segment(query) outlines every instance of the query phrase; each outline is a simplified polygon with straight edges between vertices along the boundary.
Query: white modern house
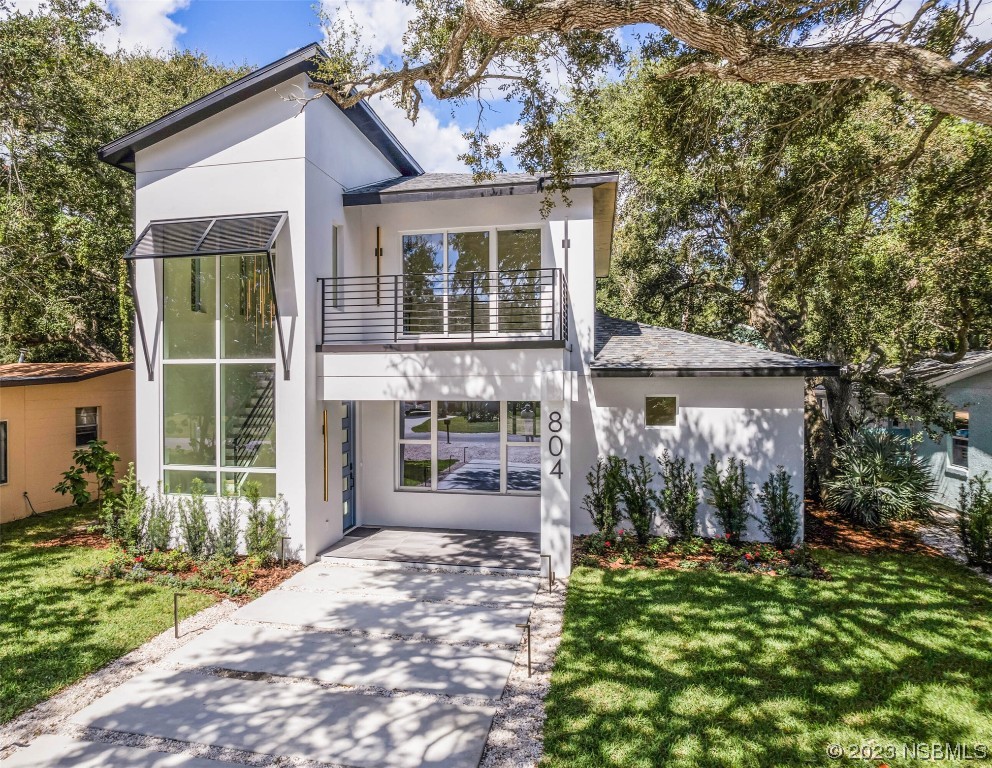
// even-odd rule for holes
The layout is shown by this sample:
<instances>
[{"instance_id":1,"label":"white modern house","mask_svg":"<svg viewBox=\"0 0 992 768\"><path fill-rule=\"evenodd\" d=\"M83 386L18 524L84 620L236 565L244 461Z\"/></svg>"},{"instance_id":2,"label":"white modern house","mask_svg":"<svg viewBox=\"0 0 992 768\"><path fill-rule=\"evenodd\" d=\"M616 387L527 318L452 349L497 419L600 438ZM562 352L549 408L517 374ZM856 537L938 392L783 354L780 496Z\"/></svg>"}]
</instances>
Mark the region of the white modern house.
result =
<instances>
[{"instance_id":1,"label":"white modern house","mask_svg":"<svg viewBox=\"0 0 992 768\"><path fill-rule=\"evenodd\" d=\"M804 376L833 374L833 366L596 314L595 282L609 271L618 177L615 173L576 174L568 196L542 217L542 177L510 173L480 184L466 174L425 173L367 105L344 111L324 97L301 107L286 96L308 90L319 47L313 44L101 148L101 158L135 175L136 241L125 257L132 270L139 332L136 354L137 464L140 481L182 493L199 477L212 495L230 491L250 479L289 502L292 548L310 562L356 525L536 533L557 574L569 572L571 536L592 530L581 504L587 471L598 455L657 456L666 448L702 466L710 454L746 458L755 483L782 464L803 487ZM699 520L701 533L718 533L709 513Z\"/></svg>"}]
</instances>

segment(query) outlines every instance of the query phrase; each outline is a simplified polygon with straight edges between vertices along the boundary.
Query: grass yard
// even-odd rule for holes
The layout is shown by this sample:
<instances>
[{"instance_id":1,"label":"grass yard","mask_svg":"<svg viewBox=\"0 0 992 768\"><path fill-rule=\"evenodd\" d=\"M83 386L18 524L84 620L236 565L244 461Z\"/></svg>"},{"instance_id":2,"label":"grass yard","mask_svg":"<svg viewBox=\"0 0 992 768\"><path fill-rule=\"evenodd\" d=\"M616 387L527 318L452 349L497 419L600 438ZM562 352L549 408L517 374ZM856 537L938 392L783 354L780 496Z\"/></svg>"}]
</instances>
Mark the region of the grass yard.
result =
<instances>
[{"instance_id":1,"label":"grass yard","mask_svg":"<svg viewBox=\"0 0 992 768\"><path fill-rule=\"evenodd\" d=\"M468 421L464 416L456 416L449 419L439 419L437 427L439 435L443 436L447 434L464 434L495 433L499 432L499 421ZM431 419L420 423L410 429L415 433L429 433L431 428Z\"/></svg>"},{"instance_id":2,"label":"grass yard","mask_svg":"<svg viewBox=\"0 0 992 768\"><path fill-rule=\"evenodd\" d=\"M3 524L0 529L0 721L5 722L63 688L147 641L172 625L173 594L171 589L146 584L117 581L89 582L71 575L74 568L100 564L106 555L102 550L81 546L34 546L38 543L56 538L95 517L93 505L82 510L70 509ZM193 591L180 599L181 619L215 602L215 597Z\"/></svg>"},{"instance_id":3,"label":"grass yard","mask_svg":"<svg viewBox=\"0 0 992 768\"><path fill-rule=\"evenodd\" d=\"M403 486L422 486L429 483L430 476L431 460L412 460L408 459L403 461ZM457 459L438 459L438 472L441 473L457 462Z\"/></svg>"},{"instance_id":4,"label":"grass yard","mask_svg":"<svg viewBox=\"0 0 992 768\"><path fill-rule=\"evenodd\" d=\"M829 582L697 571L608 571L579 567L570 578L563 642L554 667L545 733L544 768L699 766L878 766L882 761L893 767L934 765L932 761L903 757L902 745L925 742L992 745L992 589L989 584L946 559L910 554L860 555L821 551L816 552L835 579ZM895 746L897 757L873 760L831 759L825 750L829 744Z\"/></svg>"}]
</instances>

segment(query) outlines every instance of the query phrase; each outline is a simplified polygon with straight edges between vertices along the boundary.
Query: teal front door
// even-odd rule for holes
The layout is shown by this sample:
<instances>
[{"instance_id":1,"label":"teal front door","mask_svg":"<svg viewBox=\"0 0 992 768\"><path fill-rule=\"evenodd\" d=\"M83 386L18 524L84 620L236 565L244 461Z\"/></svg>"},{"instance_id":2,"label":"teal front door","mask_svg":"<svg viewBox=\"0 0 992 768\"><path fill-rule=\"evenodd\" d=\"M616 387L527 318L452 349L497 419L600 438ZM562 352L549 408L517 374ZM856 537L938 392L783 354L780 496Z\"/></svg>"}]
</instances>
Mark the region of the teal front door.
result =
<instances>
[{"instance_id":1,"label":"teal front door","mask_svg":"<svg viewBox=\"0 0 992 768\"><path fill-rule=\"evenodd\" d=\"M345 401L342 422L342 498L343 530L346 531L356 525L356 517L355 502L356 498L355 487L355 436L354 432L355 418L355 401Z\"/></svg>"}]
</instances>

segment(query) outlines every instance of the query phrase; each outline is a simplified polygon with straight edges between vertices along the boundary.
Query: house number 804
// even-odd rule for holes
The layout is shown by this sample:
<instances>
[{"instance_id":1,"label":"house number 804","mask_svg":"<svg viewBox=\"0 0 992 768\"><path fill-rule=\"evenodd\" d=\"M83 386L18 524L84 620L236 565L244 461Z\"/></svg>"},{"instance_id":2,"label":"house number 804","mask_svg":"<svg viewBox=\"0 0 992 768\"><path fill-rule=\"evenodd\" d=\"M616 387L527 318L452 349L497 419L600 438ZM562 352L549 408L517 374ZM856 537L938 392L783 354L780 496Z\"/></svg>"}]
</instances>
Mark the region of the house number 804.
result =
<instances>
[{"instance_id":1,"label":"house number 804","mask_svg":"<svg viewBox=\"0 0 992 768\"><path fill-rule=\"evenodd\" d=\"M550 474L561 478L563 473L561 464L564 445L561 436L557 434L563 427L561 413L557 411L552 411L549 415L548 429L552 434L548 443L548 449L551 455L557 459L550 471Z\"/></svg>"}]
</instances>

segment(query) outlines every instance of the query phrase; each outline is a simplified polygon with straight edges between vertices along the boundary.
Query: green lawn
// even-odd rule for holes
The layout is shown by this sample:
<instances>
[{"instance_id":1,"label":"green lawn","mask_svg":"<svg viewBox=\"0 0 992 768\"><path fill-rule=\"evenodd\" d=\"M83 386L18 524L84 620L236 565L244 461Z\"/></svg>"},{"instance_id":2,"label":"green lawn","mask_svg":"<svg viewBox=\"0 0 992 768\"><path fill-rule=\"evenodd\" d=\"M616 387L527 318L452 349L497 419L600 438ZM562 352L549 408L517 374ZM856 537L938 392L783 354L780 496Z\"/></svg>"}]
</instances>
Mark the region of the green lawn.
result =
<instances>
[{"instance_id":1,"label":"green lawn","mask_svg":"<svg viewBox=\"0 0 992 768\"><path fill-rule=\"evenodd\" d=\"M499 431L499 421L477 421L469 422L464 416L456 416L449 419L438 419L438 435L455 434L495 433ZM429 419L411 428L413 433L429 433L431 428L431 420ZM445 422L450 422L446 428Z\"/></svg>"},{"instance_id":2,"label":"green lawn","mask_svg":"<svg viewBox=\"0 0 992 768\"><path fill-rule=\"evenodd\" d=\"M828 582L709 572L575 570L569 586L563 641L553 672L545 734L545 768L618 766L652 768L663 766L876 766L881 762L827 758L827 744L897 746L898 758L883 760L892 767L935 764L901 757L903 743L942 742L992 745L992 590L988 583L946 560L916 555L864 556L820 553L836 580Z\"/></svg>"},{"instance_id":3,"label":"green lawn","mask_svg":"<svg viewBox=\"0 0 992 768\"><path fill-rule=\"evenodd\" d=\"M429 459L425 460L412 460L408 459L403 461L403 486L423 486L426 478L429 483L431 463ZM441 473L453 464L457 463L457 459L438 459L438 471Z\"/></svg>"},{"instance_id":4,"label":"green lawn","mask_svg":"<svg viewBox=\"0 0 992 768\"><path fill-rule=\"evenodd\" d=\"M72 576L72 569L99 563L106 553L85 547L34 547L36 542L54 538L94 516L92 507L82 511L70 509L0 525L0 682L0 722L4 722L70 684L138 646L172 625L172 591L166 588L120 581L92 583ZM182 618L216 601L213 596L192 592L179 600Z\"/></svg>"}]
</instances>

